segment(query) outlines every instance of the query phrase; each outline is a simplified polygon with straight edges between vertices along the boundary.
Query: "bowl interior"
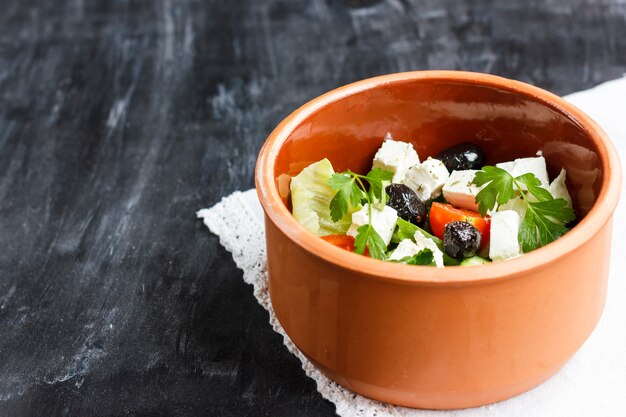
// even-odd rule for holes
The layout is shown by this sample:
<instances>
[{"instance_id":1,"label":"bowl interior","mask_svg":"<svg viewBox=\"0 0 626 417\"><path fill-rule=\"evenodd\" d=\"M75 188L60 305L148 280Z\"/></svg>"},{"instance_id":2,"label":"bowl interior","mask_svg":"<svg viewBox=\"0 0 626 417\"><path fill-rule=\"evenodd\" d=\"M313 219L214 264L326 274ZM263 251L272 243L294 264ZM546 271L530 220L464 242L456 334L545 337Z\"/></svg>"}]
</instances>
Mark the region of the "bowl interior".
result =
<instances>
[{"instance_id":1,"label":"bowl interior","mask_svg":"<svg viewBox=\"0 0 626 417\"><path fill-rule=\"evenodd\" d=\"M422 160L452 145L467 141L474 142L486 150L489 165L521 157L534 156L539 149L546 159L551 180L555 178L563 166L568 171L567 182L579 220L590 210L600 191L603 180L599 151L590 134L562 109L535 96L502 86L484 85L462 80L432 79L413 79L382 84L347 96L323 106L305 119L292 131L278 152L274 167L274 174L283 202L288 205L288 178L299 173L306 166L325 157L331 161L336 171L348 169L363 173L370 169L372 160L386 133L390 132L395 139L412 143Z\"/></svg>"}]
</instances>

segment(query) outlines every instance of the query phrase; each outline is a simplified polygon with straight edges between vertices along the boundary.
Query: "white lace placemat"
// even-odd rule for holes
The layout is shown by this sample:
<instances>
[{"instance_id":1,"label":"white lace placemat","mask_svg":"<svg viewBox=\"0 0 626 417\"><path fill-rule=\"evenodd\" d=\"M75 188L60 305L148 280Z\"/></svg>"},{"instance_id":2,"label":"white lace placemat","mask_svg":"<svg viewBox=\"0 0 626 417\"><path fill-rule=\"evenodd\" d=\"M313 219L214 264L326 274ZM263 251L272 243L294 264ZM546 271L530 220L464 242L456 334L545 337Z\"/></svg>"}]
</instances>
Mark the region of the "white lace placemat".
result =
<instances>
[{"instance_id":1,"label":"white lace placemat","mask_svg":"<svg viewBox=\"0 0 626 417\"><path fill-rule=\"evenodd\" d=\"M198 211L197 215L213 233L219 236L220 242L232 255L237 266L242 269L245 282L252 284L257 301L269 312L270 322L274 330L282 335L286 348L300 359L304 372L315 381L322 396L335 404L337 414L342 417L383 417L392 416L415 417L484 417L559 417L596 416L609 417L626 416L626 255L626 247L623 237L626 233L626 204L621 200L614 217L614 234L607 304L602 319L593 334L576 355L553 377L535 389L511 399L487 406L461 410L441 411L417 410L393 406L368 399L341 387L327 378L312 365L296 347L283 330L272 309L267 284L265 241L262 210L254 189L243 192L235 192L211 208ZM593 117L607 132L617 146L622 160L626 160L626 77L565 97Z\"/></svg>"}]
</instances>

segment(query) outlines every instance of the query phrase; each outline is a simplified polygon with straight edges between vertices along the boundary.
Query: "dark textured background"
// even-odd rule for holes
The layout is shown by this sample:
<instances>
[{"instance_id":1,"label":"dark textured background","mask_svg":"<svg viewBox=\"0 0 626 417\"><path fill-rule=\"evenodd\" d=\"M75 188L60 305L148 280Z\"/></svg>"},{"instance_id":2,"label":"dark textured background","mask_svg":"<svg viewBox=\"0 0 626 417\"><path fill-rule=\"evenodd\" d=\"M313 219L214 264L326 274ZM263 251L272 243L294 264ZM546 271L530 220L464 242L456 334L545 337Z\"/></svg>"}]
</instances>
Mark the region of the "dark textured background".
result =
<instances>
[{"instance_id":1,"label":"dark textured background","mask_svg":"<svg viewBox=\"0 0 626 417\"><path fill-rule=\"evenodd\" d=\"M228 254L195 216L195 210L212 205L229 192L252 187L255 156L269 131L295 107L333 87L373 75L415 69L459 69L488 72L518 79L564 94L620 76L626 69L626 4L622 1L413 1L407 0L161 1L48 1L2 0L0 20L0 416L246 416L333 416L334 406L322 399L268 324L267 314L256 302Z\"/></svg>"}]
</instances>

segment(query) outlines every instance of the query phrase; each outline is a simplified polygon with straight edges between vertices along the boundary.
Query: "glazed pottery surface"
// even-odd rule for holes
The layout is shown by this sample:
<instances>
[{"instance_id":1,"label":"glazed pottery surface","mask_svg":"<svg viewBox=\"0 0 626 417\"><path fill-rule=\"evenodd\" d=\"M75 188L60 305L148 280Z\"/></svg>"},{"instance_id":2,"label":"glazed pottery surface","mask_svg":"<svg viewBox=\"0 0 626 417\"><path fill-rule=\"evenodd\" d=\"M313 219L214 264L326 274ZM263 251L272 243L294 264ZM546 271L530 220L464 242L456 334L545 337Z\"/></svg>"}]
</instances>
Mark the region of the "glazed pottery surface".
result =
<instances>
[{"instance_id":1,"label":"glazed pottery surface","mask_svg":"<svg viewBox=\"0 0 626 417\"><path fill-rule=\"evenodd\" d=\"M551 376L573 355L591 333L601 316L606 296L611 236L611 220L619 195L621 174L616 152L605 134L588 116L555 95L523 83L483 74L443 71L426 71L395 74L369 79L334 90L304 105L284 120L269 137L257 160L256 185L265 213L270 294L278 320L299 349L330 378L362 395L399 405L423 408L464 408L498 401L528 390ZM489 164L544 153L552 179L565 166L568 184L580 222L566 236L545 247L513 260L480 266L436 268L385 263L339 249L308 232L289 213L288 180L306 166L327 156L336 170L369 171L373 156L388 131L398 140L412 142L422 160L454 144L471 141L486 149Z\"/></svg>"}]
</instances>

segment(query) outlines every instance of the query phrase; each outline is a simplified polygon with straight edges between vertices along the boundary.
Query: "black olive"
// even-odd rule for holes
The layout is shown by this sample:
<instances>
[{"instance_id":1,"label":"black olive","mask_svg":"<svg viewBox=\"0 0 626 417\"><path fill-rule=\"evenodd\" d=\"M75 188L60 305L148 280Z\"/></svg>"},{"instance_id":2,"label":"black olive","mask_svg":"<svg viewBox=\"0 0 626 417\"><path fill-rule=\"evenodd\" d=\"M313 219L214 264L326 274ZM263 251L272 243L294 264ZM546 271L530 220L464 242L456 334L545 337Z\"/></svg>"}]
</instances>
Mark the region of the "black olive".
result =
<instances>
[{"instance_id":1,"label":"black olive","mask_svg":"<svg viewBox=\"0 0 626 417\"><path fill-rule=\"evenodd\" d=\"M442 161L450 173L455 170L457 171L474 169L477 170L482 168L486 163L486 154L479 146L469 142L465 142L446 149L438 154L436 158Z\"/></svg>"},{"instance_id":2,"label":"black olive","mask_svg":"<svg viewBox=\"0 0 626 417\"><path fill-rule=\"evenodd\" d=\"M481 243L481 236L477 229L474 226L467 222L461 221L457 221L446 224L444 231L444 251L451 257L460 260L464 258L471 257L475 255L479 248Z\"/></svg>"},{"instance_id":3,"label":"black olive","mask_svg":"<svg viewBox=\"0 0 626 417\"><path fill-rule=\"evenodd\" d=\"M421 201L414 191L407 186L402 184L391 184L386 187L385 190L389 198L387 205L396 210L399 217L416 225L422 225L425 221L427 217L425 204Z\"/></svg>"}]
</instances>

